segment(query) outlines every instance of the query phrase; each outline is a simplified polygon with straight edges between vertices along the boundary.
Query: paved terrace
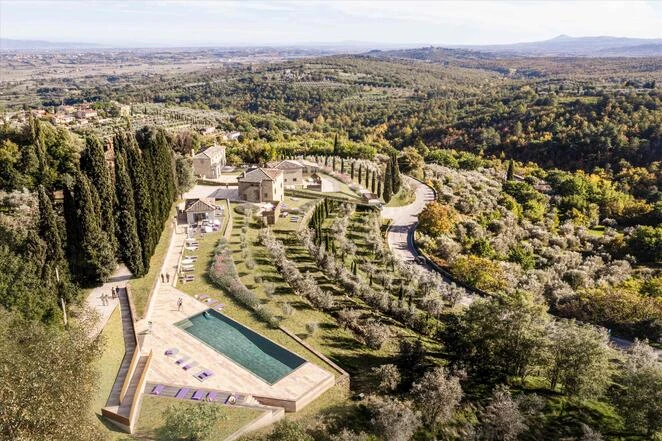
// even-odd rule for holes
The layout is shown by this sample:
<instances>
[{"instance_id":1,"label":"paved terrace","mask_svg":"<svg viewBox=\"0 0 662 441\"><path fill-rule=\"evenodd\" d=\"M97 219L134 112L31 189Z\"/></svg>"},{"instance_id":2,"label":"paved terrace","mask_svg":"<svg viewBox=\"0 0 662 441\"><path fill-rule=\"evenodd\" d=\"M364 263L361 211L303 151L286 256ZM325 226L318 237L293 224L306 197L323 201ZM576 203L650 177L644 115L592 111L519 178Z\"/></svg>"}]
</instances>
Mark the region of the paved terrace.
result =
<instances>
[{"instance_id":1,"label":"paved terrace","mask_svg":"<svg viewBox=\"0 0 662 441\"><path fill-rule=\"evenodd\" d=\"M307 362L273 385L269 384L184 331L178 328L174 324L207 309L205 304L183 293L170 285L162 285L151 309L152 333L145 336L142 349L146 353L153 349L154 357L147 378L148 383L152 383L183 387L211 389L280 400L297 401L310 391L319 388L321 392L335 383L333 375L312 363ZM196 362L196 366L186 371L174 363L183 356L189 356L190 360ZM194 376L205 369L211 370L216 374L202 383ZM164 351L174 347L179 348L179 353L175 356L166 356ZM177 311L177 300L180 296L183 300L183 311Z\"/></svg>"}]
</instances>

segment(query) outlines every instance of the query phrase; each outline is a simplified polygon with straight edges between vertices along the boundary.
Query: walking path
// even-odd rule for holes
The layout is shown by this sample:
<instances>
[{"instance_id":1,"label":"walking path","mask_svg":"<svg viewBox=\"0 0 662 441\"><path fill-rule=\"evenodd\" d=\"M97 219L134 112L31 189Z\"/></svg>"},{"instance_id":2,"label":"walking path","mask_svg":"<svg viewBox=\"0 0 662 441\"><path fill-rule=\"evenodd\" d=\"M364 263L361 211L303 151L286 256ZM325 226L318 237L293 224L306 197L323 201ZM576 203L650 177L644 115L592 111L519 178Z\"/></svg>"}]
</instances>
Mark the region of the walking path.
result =
<instances>
[{"instance_id":1,"label":"walking path","mask_svg":"<svg viewBox=\"0 0 662 441\"><path fill-rule=\"evenodd\" d=\"M90 333L90 337L94 338L98 336L104 328L113 312L119 303L119 298L112 299L111 295L112 287L118 287L122 288L126 287L127 282L132 276L124 264L120 264L113 273L107 282L91 291L85 300L85 304L90 310L95 311L98 315L98 320L95 324ZM104 294L108 296L108 304L104 306L101 296Z\"/></svg>"}]
</instances>

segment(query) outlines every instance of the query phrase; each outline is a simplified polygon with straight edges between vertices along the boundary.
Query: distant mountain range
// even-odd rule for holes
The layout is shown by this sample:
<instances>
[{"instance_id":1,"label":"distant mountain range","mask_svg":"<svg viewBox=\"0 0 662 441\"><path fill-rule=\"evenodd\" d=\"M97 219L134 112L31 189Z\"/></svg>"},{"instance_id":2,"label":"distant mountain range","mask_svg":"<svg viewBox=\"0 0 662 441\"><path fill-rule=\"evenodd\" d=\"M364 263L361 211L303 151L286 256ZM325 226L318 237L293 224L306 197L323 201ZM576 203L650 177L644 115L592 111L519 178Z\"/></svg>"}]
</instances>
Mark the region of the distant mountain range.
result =
<instances>
[{"instance_id":1,"label":"distant mountain range","mask_svg":"<svg viewBox=\"0 0 662 441\"><path fill-rule=\"evenodd\" d=\"M560 35L552 39L543 41L493 45L474 45L446 46L453 48L466 49L484 52L528 56L570 56L593 57L631 57L662 56L662 39L653 39L631 38L604 36L592 37L573 37L566 35Z\"/></svg>"},{"instance_id":2,"label":"distant mountain range","mask_svg":"<svg viewBox=\"0 0 662 441\"><path fill-rule=\"evenodd\" d=\"M372 56L376 51L388 56L392 52L396 57L407 51L433 50L437 52L445 52L463 57L478 58L497 56L512 56L533 57L554 56L585 57L653 57L662 56L662 39L647 39L604 36L592 37L573 37L566 35L561 35L544 41L489 45L441 45L437 47L430 46L418 49L405 49L418 46L405 43L401 45L350 41L330 43L309 43L282 45L282 48L318 49L335 53L350 53L363 52L373 48L382 49L369 52ZM97 49L120 48L123 46L114 46L90 43L72 42L56 42L41 40L27 40L0 38L0 51L64 50L81 49ZM192 46L185 49L236 47L232 45L221 45L204 44L197 46ZM185 48L175 45L171 47L165 45L160 48ZM156 49L155 45L146 45L143 47ZM254 47L268 47L261 45L254 45ZM239 46L245 49L252 46ZM279 46L268 45L275 48Z\"/></svg>"},{"instance_id":3,"label":"distant mountain range","mask_svg":"<svg viewBox=\"0 0 662 441\"><path fill-rule=\"evenodd\" d=\"M69 49L92 48L99 48L103 46L91 43L67 42L55 42L39 40L26 40L14 39L0 38L0 51L34 50L39 50L48 49L52 50L59 49Z\"/></svg>"}]
</instances>

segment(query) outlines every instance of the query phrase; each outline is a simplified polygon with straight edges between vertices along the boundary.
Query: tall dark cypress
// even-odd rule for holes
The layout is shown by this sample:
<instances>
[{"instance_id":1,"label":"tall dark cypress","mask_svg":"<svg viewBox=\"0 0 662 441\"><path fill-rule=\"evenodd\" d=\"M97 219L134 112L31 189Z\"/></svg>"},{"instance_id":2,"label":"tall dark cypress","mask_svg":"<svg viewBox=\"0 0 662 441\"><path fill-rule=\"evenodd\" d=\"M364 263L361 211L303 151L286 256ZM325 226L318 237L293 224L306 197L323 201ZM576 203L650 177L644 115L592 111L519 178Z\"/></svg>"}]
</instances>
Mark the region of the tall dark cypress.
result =
<instances>
[{"instance_id":1,"label":"tall dark cypress","mask_svg":"<svg viewBox=\"0 0 662 441\"><path fill-rule=\"evenodd\" d=\"M110 175L106 162L104 154L104 150L101 141L95 136L88 136L86 139L86 147L81 154L80 163L81 170L89 179L92 186L92 191L96 194L98 202L97 211L99 215L101 228L105 231L109 238L114 250L116 250L117 244L115 237L115 229L114 206L115 205L114 192Z\"/></svg>"},{"instance_id":2,"label":"tall dark cypress","mask_svg":"<svg viewBox=\"0 0 662 441\"><path fill-rule=\"evenodd\" d=\"M374 195L376 191L376 174L374 170L372 174L371 185L371 191Z\"/></svg>"},{"instance_id":3,"label":"tall dark cypress","mask_svg":"<svg viewBox=\"0 0 662 441\"><path fill-rule=\"evenodd\" d=\"M42 270L42 278L46 281L52 283L55 279L55 268L64 262L64 254L60 232L55 212L54 212L51 200L46 193L44 187L40 185L38 188L39 214L39 236L43 239L46 244L45 264Z\"/></svg>"},{"instance_id":4,"label":"tall dark cypress","mask_svg":"<svg viewBox=\"0 0 662 441\"><path fill-rule=\"evenodd\" d=\"M143 266L145 273L149 271L151 257L157 244L156 239L158 239L160 226L154 220L152 213L152 203L149 191L149 185L147 181L146 169L141 152L136 143L135 138L131 135L126 136L127 143L125 147L127 163L127 168L131 181L133 191L135 210L136 227L141 246L141 253Z\"/></svg>"},{"instance_id":5,"label":"tall dark cypress","mask_svg":"<svg viewBox=\"0 0 662 441\"><path fill-rule=\"evenodd\" d=\"M336 133L335 135L333 147L333 153L334 157L338 155L339 153L339 147L338 138L338 134Z\"/></svg>"},{"instance_id":6,"label":"tall dark cypress","mask_svg":"<svg viewBox=\"0 0 662 441\"><path fill-rule=\"evenodd\" d=\"M383 200L387 203L391 200L393 192L392 188L392 184L393 178L392 180L391 161L387 162L384 178Z\"/></svg>"},{"instance_id":7,"label":"tall dark cypress","mask_svg":"<svg viewBox=\"0 0 662 441\"><path fill-rule=\"evenodd\" d=\"M364 186L367 190L369 187L369 180L370 170L366 168L365 179Z\"/></svg>"},{"instance_id":8,"label":"tall dark cypress","mask_svg":"<svg viewBox=\"0 0 662 441\"><path fill-rule=\"evenodd\" d=\"M379 198L382 194L382 177L380 176L377 182L377 193L376 193Z\"/></svg>"},{"instance_id":9,"label":"tall dark cypress","mask_svg":"<svg viewBox=\"0 0 662 441\"><path fill-rule=\"evenodd\" d=\"M126 165L126 154L124 146L128 143L127 135L123 134L117 134L115 138L115 189L117 201L117 213L116 224L119 254L129 270L134 276L139 277L145 274L141 244L138 235L135 216L136 211L135 207L132 184Z\"/></svg>"},{"instance_id":10,"label":"tall dark cypress","mask_svg":"<svg viewBox=\"0 0 662 441\"><path fill-rule=\"evenodd\" d=\"M83 284L90 285L101 283L107 280L115 265L115 259L110 240L107 235L102 229L95 210L93 198L88 178L82 173L77 172L73 182L65 186L64 197L64 210L67 229L67 248L71 272L74 277Z\"/></svg>"},{"instance_id":11,"label":"tall dark cypress","mask_svg":"<svg viewBox=\"0 0 662 441\"><path fill-rule=\"evenodd\" d=\"M152 199L152 211L153 221L155 225L153 242L157 244L164 224L168 218L176 195L176 172L172 150L165 130L146 127L136 133L136 138L142 152L147 176L149 177L150 195Z\"/></svg>"},{"instance_id":12,"label":"tall dark cypress","mask_svg":"<svg viewBox=\"0 0 662 441\"><path fill-rule=\"evenodd\" d=\"M350 174L352 181L354 178L354 169L355 171L354 165L354 161L352 161L350 165Z\"/></svg>"},{"instance_id":13,"label":"tall dark cypress","mask_svg":"<svg viewBox=\"0 0 662 441\"><path fill-rule=\"evenodd\" d=\"M362 177L362 165L363 164L359 163L358 173L357 177L358 175L357 181L359 185L360 185Z\"/></svg>"},{"instance_id":14,"label":"tall dark cypress","mask_svg":"<svg viewBox=\"0 0 662 441\"><path fill-rule=\"evenodd\" d=\"M336 169L336 156L333 156L332 161L332 170L335 171Z\"/></svg>"},{"instance_id":15,"label":"tall dark cypress","mask_svg":"<svg viewBox=\"0 0 662 441\"><path fill-rule=\"evenodd\" d=\"M401 185L401 179L398 161L395 153L392 157L392 165L391 169L392 183L392 191L394 195L399 192Z\"/></svg>"},{"instance_id":16,"label":"tall dark cypress","mask_svg":"<svg viewBox=\"0 0 662 441\"><path fill-rule=\"evenodd\" d=\"M345 172L345 163L344 158L341 158L341 169L340 171L343 175Z\"/></svg>"}]
</instances>

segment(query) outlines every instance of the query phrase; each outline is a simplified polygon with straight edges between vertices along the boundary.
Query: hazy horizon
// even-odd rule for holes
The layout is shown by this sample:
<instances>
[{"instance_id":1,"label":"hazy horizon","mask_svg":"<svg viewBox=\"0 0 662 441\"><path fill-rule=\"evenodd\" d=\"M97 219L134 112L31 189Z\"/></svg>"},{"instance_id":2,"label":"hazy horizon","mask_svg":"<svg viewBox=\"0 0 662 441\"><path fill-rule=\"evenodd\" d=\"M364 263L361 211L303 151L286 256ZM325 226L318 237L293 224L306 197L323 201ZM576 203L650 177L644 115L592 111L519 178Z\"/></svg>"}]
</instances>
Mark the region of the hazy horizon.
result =
<instances>
[{"instance_id":1,"label":"hazy horizon","mask_svg":"<svg viewBox=\"0 0 662 441\"><path fill-rule=\"evenodd\" d=\"M434 2L322 1L309 2L295 1L227 1L221 2L201 1L157 0L148 2L104 1L79 2L73 1L28 1L0 0L0 37L10 39L41 40L59 43L78 43L122 47L241 46L301 46L350 44L380 46L471 45L503 44L547 40L562 34L578 37L604 35L635 38L662 38L662 2L644 1L515 2L511 1Z\"/></svg>"}]
</instances>

